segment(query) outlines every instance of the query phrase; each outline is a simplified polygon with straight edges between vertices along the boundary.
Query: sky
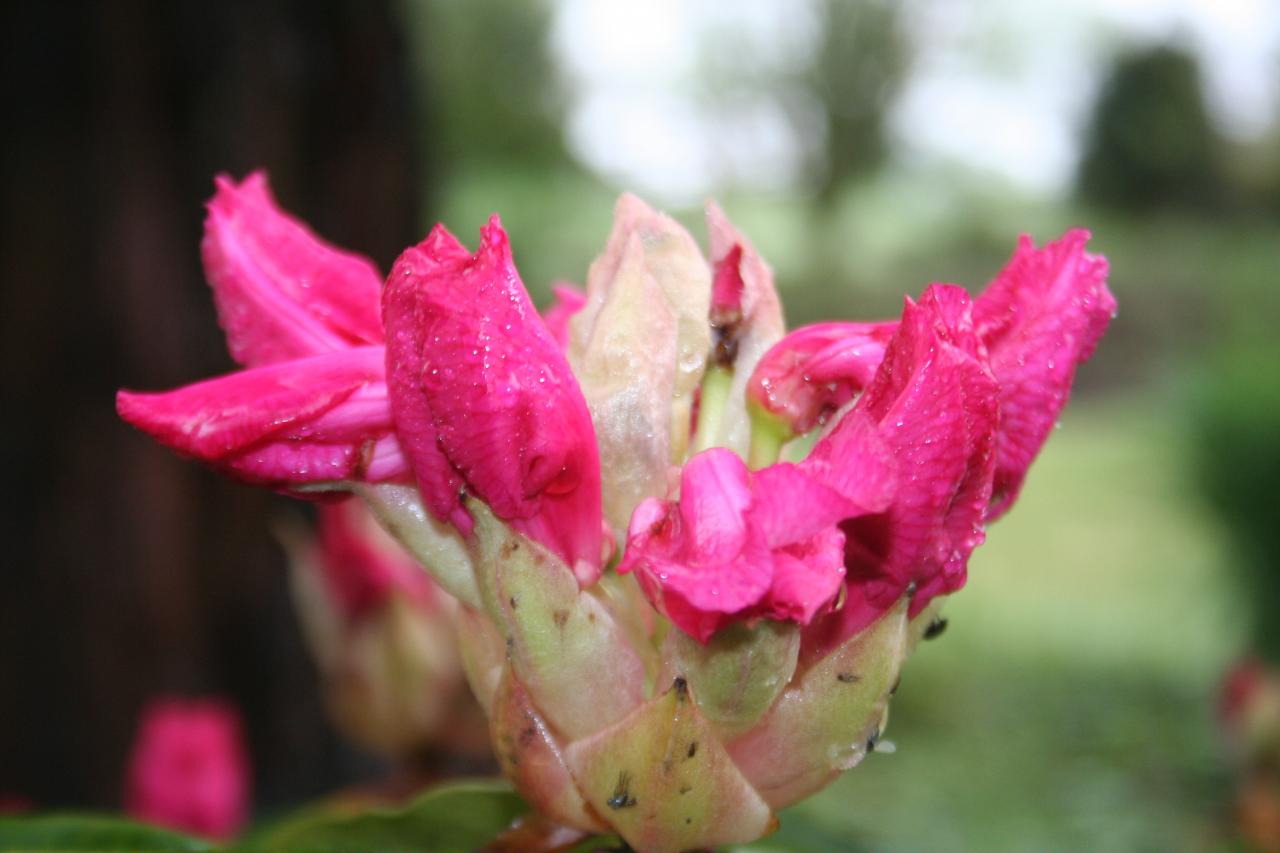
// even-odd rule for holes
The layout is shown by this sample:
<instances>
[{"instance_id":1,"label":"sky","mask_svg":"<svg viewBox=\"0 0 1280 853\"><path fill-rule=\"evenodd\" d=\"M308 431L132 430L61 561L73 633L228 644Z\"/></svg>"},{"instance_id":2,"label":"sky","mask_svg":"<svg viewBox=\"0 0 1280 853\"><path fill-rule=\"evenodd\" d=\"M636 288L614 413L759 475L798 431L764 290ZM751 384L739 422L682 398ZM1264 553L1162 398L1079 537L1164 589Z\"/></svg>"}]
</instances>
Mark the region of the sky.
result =
<instances>
[{"instance_id":1,"label":"sky","mask_svg":"<svg viewBox=\"0 0 1280 853\"><path fill-rule=\"evenodd\" d=\"M1079 139L1108 62L1124 44L1176 42L1200 58L1210 113L1224 133L1241 141L1257 137L1274 122L1280 98L1280 2L1273 0L1010 0L902 0L903 18L914 55L912 70L889 118L896 167L907 169L950 163L998 176L1033 193L1060 194L1069 187L1079 155ZM739 85L728 104L708 97L699 73L710 53L720 68L749 77L760 70L782 75L804 64L820 39L820 6L812 0L738 0L734 4L706 0L556 0L551 48L573 92L567 134L574 156L611 181L637 188L669 203L686 203L728 186L778 190L792 185L823 134L821 110L801 90L766 93Z\"/></svg>"}]
</instances>

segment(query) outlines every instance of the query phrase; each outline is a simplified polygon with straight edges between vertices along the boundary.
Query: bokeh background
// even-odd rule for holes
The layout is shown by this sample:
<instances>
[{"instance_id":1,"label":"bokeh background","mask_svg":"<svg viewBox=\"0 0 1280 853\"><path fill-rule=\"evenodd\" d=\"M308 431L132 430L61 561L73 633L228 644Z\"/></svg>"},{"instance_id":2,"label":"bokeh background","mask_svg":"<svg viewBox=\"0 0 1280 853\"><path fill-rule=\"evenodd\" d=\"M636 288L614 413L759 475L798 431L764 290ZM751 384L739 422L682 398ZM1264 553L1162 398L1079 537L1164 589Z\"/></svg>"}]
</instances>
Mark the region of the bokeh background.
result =
<instances>
[{"instance_id":1,"label":"bokeh background","mask_svg":"<svg viewBox=\"0 0 1280 853\"><path fill-rule=\"evenodd\" d=\"M1280 7L1270 0L983 0L833 0L453 2L122 2L0 5L3 208L0 243L5 508L0 603L0 792L48 807L114 807L137 709L154 692L225 693L246 713L261 814L378 775L378 762L341 744L325 719L291 608L272 521L302 509L179 461L114 418L115 388L165 388L231 369L198 262L202 207L215 173L268 169L281 201L332 241L366 252L384 268L439 219L469 241L490 211L504 216L525 281L541 302L555 279L580 280L607 233L613 196L626 187L676 214L701 236L700 200L714 194L773 264L790 322L888 316L932 280L981 287L1007 258L1020 231L1046 241L1073 224L1092 228L1122 308L1019 501L971 561L969 587L949 605L950 629L910 661L889 732L896 754L875 754L823 794L785 815L777 849L976 850L1204 850L1232 844L1234 782L1213 709L1223 670L1249 650L1280 661L1280 506Z\"/></svg>"}]
</instances>

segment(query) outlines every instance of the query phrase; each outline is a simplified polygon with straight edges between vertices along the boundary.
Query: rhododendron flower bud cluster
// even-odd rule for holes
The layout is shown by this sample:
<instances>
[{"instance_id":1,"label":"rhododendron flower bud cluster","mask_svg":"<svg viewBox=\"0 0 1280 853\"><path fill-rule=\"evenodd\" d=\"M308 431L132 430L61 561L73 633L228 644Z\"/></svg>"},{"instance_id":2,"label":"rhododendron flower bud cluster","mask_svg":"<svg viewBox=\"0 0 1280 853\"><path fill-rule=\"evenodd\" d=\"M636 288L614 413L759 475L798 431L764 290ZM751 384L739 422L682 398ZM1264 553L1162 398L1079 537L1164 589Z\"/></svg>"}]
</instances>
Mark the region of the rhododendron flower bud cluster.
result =
<instances>
[{"instance_id":1,"label":"rhododendron flower bud cluster","mask_svg":"<svg viewBox=\"0 0 1280 853\"><path fill-rule=\"evenodd\" d=\"M260 175L239 184L221 180L207 227L206 263L224 327L244 371L163 394L120 393L120 414L170 447L243 480L302 496L354 493L459 602L456 621L467 678L486 713L499 762L520 793L548 819L579 830L619 833L634 849L676 851L751 840L771 831L776 811L822 788L875 747L904 659L935 619L943 597L964 585L969 555L984 539L986 523L1007 511L1067 398L1077 365L1090 355L1115 310L1103 260L1084 251L1087 234L1076 230L1040 249L1024 238L1009 264L977 299L955 285L932 284L889 321L824 323L787 334L770 268L716 205L708 206L709 253L678 223L629 195L620 199L606 247L587 272L584 292L562 285L545 316L534 310L497 217L485 225L474 253L440 225L397 260L381 289L369 263L327 245L275 207Z\"/></svg>"}]
</instances>

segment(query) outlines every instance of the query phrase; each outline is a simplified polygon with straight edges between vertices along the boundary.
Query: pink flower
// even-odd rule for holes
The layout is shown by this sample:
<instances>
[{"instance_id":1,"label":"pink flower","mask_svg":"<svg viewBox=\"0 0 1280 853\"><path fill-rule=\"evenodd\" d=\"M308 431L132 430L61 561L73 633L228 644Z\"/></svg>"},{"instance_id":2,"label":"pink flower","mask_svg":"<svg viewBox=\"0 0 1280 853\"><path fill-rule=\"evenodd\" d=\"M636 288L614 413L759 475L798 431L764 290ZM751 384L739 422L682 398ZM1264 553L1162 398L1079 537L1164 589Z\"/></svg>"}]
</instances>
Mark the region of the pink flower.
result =
<instances>
[{"instance_id":1,"label":"pink flower","mask_svg":"<svg viewBox=\"0 0 1280 853\"><path fill-rule=\"evenodd\" d=\"M329 246L277 208L261 173L255 173L238 186L226 177L219 178L206 222L203 249L206 271L233 357L248 369L166 393L148 394L121 391L116 398L120 416L166 445L246 482L287 490L352 481L378 482L405 479L409 472L395 436L386 391L382 329L378 318L379 280L371 262Z\"/></svg>"},{"instance_id":2,"label":"pink flower","mask_svg":"<svg viewBox=\"0 0 1280 853\"><path fill-rule=\"evenodd\" d=\"M1004 514L1015 499L1028 468L1043 445L1068 398L1077 366L1088 359L1116 310L1116 301L1106 286L1107 260L1083 251L1089 232L1076 229L1038 250L1025 234L1010 261L973 306L973 323L992 372L1000 385L1000 413L996 471L990 518ZM803 435L865 389L896 323L824 323L795 330L766 353L752 377L748 392L753 407L780 420L792 435Z\"/></svg>"},{"instance_id":3,"label":"pink flower","mask_svg":"<svg viewBox=\"0 0 1280 853\"><path fill-rule=\"evenodd\" d=\"M846 428L818 455L798 465L783 462L752 473L735 453L717 447L694 456L684 467L678 501L645 500L635 511L619 573L636 572L649 599L680 628L703 642L730 621L763 617L806 624L837 595L843 577L844 537L836 526L839 521L886 509L894 491L893 461L868 420L850 417Z\"/></svg>"},{"instance_id":4,"label":"pink flower","mask_svg":"<svg viewBox=\"0 0 1280 853\"><path fill-rule=\"evenodd\" d=\"M231 837L243 826L249 810L250 772L238 715L233 708L220 701L167 698L151 701L143 712L127 766L125 806L130 816L166 827L218 839Z\"/></svg>"},{"instance_id":5,"label":"pink flower","mask_svg":"<svg viewBox=\"0 0 1280 853\"><path fill-rule=\"evenodd\" d=\"M395 263L384 294L383 315L388 337L387 361L392 409L396 427L426 503L439 518L450 520L467 533L472 523L462 501L463 492L476 495L515 529L560 555L585 584L599 575L603 547L599 459L594 430L582 393L560 348L531 303L513 263L505 232L496 216L482 231L481 245L474 256L439 224L419 246L408 249Z\"/></svg>"},{"instance_id":6,"label":"pink flower","mask_svg":"<svg viewBox=\"0 0 1280 853\"><path fill-rule=\"evenodd\" d=\"M241 481L287 490L354 480L375 482L403 479L408 471L394 434L386 397L384 348L367 346L271 364L196 383L170 392L150 394L122 391L116 396L119 416L177 452L198 459Z\"/></svg>"},{"instance_id":7,"label":"pink flower","mask_svg":"<svg viewBox=\"0 0 1280 853\"><path fill-rule=\"evenodd\" d=\"M884 356L885 347L896 329L897 323L862 323L826 322L798 328L772 348L759 363L746 389L752 407L781 419L791 435L801 435L824 423L869 384Z\"/></svg>"},{"instance_id":8,"label":"pink flower","mask_svg":"<svg viewBox=\"0 0 1280 853\"><path fill-rule=\"evenodd\" d=\"M249 367L383 342L379 310L382 279L370 260L335 248L314 235L308 228L279 209L262 172L254 172L238 185L226 175L216 178L217 193L209 203L202 250L205 269L232 356L238 363Z\"/></svg>"},{"instance_id":9,"label":"pink flower","mask_svg":"<svg viewBox=\"0 0 1280 853\"><path fill-rule=\"evenodd\" d=\"M898 465L898 492L886 512L844 520L848 597L845 606L810 633L817 647L828 648L857 632L914 586L910 615L916 615L935 596L959 589L965 583L968 554L983 541L982 517L989 502L993 472L998 388L988 369L972 322L970 297L959 287L933 284L916 303L907 299L903 317L875 376L852 412L872 418ZM831 436L819 442L813 454L825 453L824 445L843 430L843 419Z\"/></svg>"},{"instance_id":10,"label":"pink flower","mask_svg":"<svg viewBox=\"0 0 1280 853\"><path fill-rule=\"evenodd\" d=\"M1090 232L1076 228L1038 250L1028 236L1022 236L1010 261L974 304L974 324L989 354L991 368L1000 385L1000 422L994 491L988 517L992 520L1007 511L1016 498L1028 469L1045 442L1068 399L1077 366L1090 358L1118 307L1106 284L1108 265L1106 259L1083 251Z\"/></svg>"}]
</instances>

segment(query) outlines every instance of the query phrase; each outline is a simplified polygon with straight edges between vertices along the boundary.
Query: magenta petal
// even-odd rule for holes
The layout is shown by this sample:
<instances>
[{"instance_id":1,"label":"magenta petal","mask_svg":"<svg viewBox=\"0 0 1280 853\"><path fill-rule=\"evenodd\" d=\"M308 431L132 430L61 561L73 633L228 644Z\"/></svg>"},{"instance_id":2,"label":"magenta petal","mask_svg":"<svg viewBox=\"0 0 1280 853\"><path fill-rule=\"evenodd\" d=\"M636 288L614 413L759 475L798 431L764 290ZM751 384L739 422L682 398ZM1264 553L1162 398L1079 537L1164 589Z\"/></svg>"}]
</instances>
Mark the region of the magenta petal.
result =
<instances>
[{"instance_id":1,"label":"magenta petal","mask_svg":"<svg viewBox=\"0 0 1280 853\"><path fill-rule=\"evenodd\" d=\"M397 261L384 294L384 314L388 335L389 390L396 426L425 498L439 518L457 518L462 485L489 505L497 516L558 554L588 582L599 570L602 546L600 471L595 436L586 404L563 354L533 307L514 267L505 233L495 216L483 230L480 248L472 257L441 227Z\"/></svg>"},{"instance_id":2,"label":"magenta petal","mask_svg":"<svg viewBox=\"0 0 1280 853\"><path fill-rule=\"evenodd\" d=\"M1088 231L1073 230L1039 250L1024 234L1011 260L973 306L975 328L988 349L992 370L1000 385L1000 419L994 492L988 518L993 519L1004 513L1017 497L1027 470L1047 438L1068 399L1077 366L1090 357L1116 310L1116 302L1106 285L1108 266L1105 258L1084 252Z\"/></svg>"},{"instance_id":3,"label":"magenta petal","mask_svg":"<svg viewBox=\"0 0 1280 853\"><path fill-rule=\"evenodd\" d=\"M768 592L772 579L772 557L760 531L751 525L750 473L737 455L720 448L695 455L683 469L679 503L649 499L640 504L633 516L628 535L628 545L617 571L624 573L635 571L648 598L682 630L704 642L736 614L759 603Z\"/></svg>"},{"instance_id":4,"label":"magenta petal","mask_svg":"<svg viewBox=\"0 0 1280 853\"><path fill-rule=\"evenodd\" d=\"M253 366L383 341L379 312L381 279L371 262L360 256L337 249L314 235L305 225L283 212L272 197L264 173L256 172L239 184L224 175L216 179L217 193L209 202L202 250L205 267L232 356L241 364Z\"/></svg>"},{"instance_id":5,"label":"magenta petal","mask_svg":"<svg viewBox=\"0 0 1280 853\"><path fill-rule=\"evenodd\" d=\"M889 507L897 494L898 482L898 464L890 444L881 433L876 421L864 412L851 411L825 436L818 442L799 466L809 477L816 479L841 496L846 505L841 508L843 519L883 511Z\"/></svg>"},{"instance_id":6,"label":"magenta petal","mask_svg":"<svg viewBox=\"0 0 1280 853\"><path fill-rule=\"evenodd\" d=\"M887 351L885 362L858 409L879 419L881 432L897 460L899 475L898 495L886 516L854 520L845 527L848 537L872 548L881 545L879 532L864 540L850 532L885 524L890 530L876 568L885 575L922 585L951 561L963 562L983 538L982 519L990 491L993 466L993 438L997 420L997 386L981 358L969 313L969 297L960 288L934 285L927 290L918 305L908 303L899 332ZM920 609L928 602L919 595L912 607Z\"/></svg>"},{"instance_id":7,"label":"magenta petal","mask_svg":"<svg viewBox=\"0 0 1280 853\"><path fill-rule=\"evenodd\" d=\"M833 526L804 541L775 552L773 578L770 590L760 609L761 614L777 620L787 620L806 625L827 605L836 597L844 581L844 537L838 528Z\"/></svg>"},{"instance_id":8,"label":"magenta petal","mask_svg":"<svg viewBox=\"0 0 1280 853\"><path fill-rule=\"evenodd\" d=\"M743 249L741 243L734 243L724 256L715 262L712 288L711 307L711 315L714 324L740 321L742 314L744 293L746 286L741 271Z\"/></svg>"},{"instance_id":9,"label":"magenta petal","mask_svg":"<svg viewBox=\"0 0 1280 853\"><path fill-rule=\"evenodd\" d=\"M867 510L854 506L848 498L795 465L780 464L752 473L733 452L718 447L694 456L683 470L679 503L645 500L632 516L627 549L618 570L623 573L635 571L648 598L680 628L703 642L730 621L762 617L807 623L838 594L844 572L844 538L836 526L840 520Z\"/></svg>"},{"instance_id":10,"label":"magenta petal","mask_svg":"<svg viewBox=\"0 0 1280 853\"><path fill-rule=\"evenodd\" d=\"M363 388L380 386L383 373L382 347L362 347L245 370L164 393L144 394L122 391L117 395L117 408L122 418L178 452L200 459L250 482L272 485L300 484L346 479L358 475L363 465L365 446L384 438L391 430L388 405L359 396ZM358 398L355 411L340 419L341 429L316 430L326 416L334 417L352 398Z\"/></svg>"},{"instance_id":11,"label":"magenta petal","mask_svg":"<svg viewBox=\"0 0 1280 853\"><path fill-rule=\"evenodd\" d=\"M119 413L123 418L174 450L206 460L217 460L332 409L366 383L381 378L381 348L371 347L247 369L163 393L145 394L121 391L117 397Z\"/></svg>"},{"instance_id":12,"label":"magenta petal","mask_svg":"<svg viewBox=\"0 0 1280 853\"><path fill-rule=\"evenodd\" d=\"M557 284L551 289L556 300L542 312L543 320L549 332L563 351L567 348L569 341L569 322L586 305L587 297L584 291L572 284Z\"/></svg>"},{"instance_id":13,"label":"magenta petal","mask_svg":"<svg viewBox=\"0 0 1280 853\"><path fill-rule=\"evenodd\" d=\"M896 462L898 482L895 500L886 511L845 521L847 580L851 592L845 606L813 629L805 643L828 648L861 629L914 585L911 614L921 611L933 596L961 587L969 554L983 539L983 518L990 495L993 472L998 388L985 363L984 353L974 330L968 296L957 286L933 285L916 304L908 300L899 329L888 346L883 364L853 412L874 419Z\"/></svg>"},{"instance_id":14,"label":"magenta petal","mask_svg":"<svg viewBox=\"0 0 1280 853\"><path fill-rule=\"evenodd\" d=\"M742 550L748 537L747 516L753 501L747 468L738 455L721 448L713 448L692 458L683 469L680 502L680 512L688 542L687 546L702 559L709 561L731 560Z\"/></svg>"},{"instance_id":15,"label":"magenta petal","mask_svg":"<svg viewBox=\"0 0 1280 853\"><path fill-rule=\"evenodd\" d=\"M452 520L466 533L470 533L470 519L461 508L459 497L463 480L441 449L428 399L422 388L427 362L430 317L428 303L419 297L418 279L439 275L464 265L470 257L469 251L442 225L437 225L420 245L406 250L396 262L383 295L383 312L387 334L386 369L389 396L396 430L425 502L441 520Z\"/></svg>"},{"instance_id":16,"label":"magenta petal","mask_svg":"<svg viewBox=\"0 0 1280 853\"><path fill-rule=\"evenodd\" d=\"M747 386L748 397L755 406L782 419L796 435L804 434L823 422L848 402L870 382L884 355L884 348L896 328L897 323L853 323L832 322L811 325L794 330L771 348L759 362Z\"/></svg>"}]
</instances>

